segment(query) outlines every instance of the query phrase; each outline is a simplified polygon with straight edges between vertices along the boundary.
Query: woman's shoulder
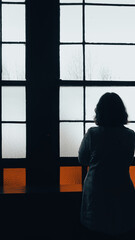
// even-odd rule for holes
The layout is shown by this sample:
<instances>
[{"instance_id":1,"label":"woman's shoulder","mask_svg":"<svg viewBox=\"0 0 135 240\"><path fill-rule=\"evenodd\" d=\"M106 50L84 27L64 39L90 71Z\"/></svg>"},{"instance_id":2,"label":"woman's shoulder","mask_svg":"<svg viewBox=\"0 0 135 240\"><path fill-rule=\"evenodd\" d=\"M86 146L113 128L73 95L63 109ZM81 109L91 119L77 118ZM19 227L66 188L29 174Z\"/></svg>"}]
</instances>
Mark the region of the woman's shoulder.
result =
<instances>
[{"instance_id":1,"label":"woman's shoulder","mask_svg":"<svg viewBox=\"0 0 135 240\"><path fill-rule=\"evenodd\" d=\"M93 126L89 128L88 127L87 132L89 132L98 131L99 127L97 126Z\"/></svg>"},{"instance_id":2,"label":"woman's shoulder","mask_svg":"<svg viewBox=\"0 0 135 240\"><path fill-rule=\"evenodd\" d=\"M97 126L94 126L90 127L87 131L87 135L93 135L97 134L101 131L101 127Z\"/></svg>"},{"instance_id":3,"label":"woman's shoulder","mask_svg":"<svg viewBox=\"0 0 135 240\"><path fill-rule=\"evenodd\" d=\"M126 127L128 126L123 126L123 130L128 133L131 134L135 134L134 130L130 128Z\"/></svg>"},{"instance_id":4,"label":"woman's shoulder","mask_svg":"<svg viewBox=\"0 0 135 240\"><path fill-rule=\"evenodd\" d=\"M124 135L130 139L133 139L131 140L135 141L135 133L133 129L129 128L126 126L124 126L123 130L124 128Z\"/></svg>"},{"instance_id":5,"label":"woman's shoulder","mask_svg":"<svg viewBox=\"0 0 135 240\"><path fill-rule=\"evenodd\" d=\"M130 135L134 136L135 139L135 133L133 129L126 127L128 126L116 127L117 128L111 127L107 127L97 126L93 126L91 127L87 130L87 134L90 135L94 135L98 136L102 134L104 135L105 134L116 135L120 135L118 134L123 135L123 133L125 137L125 135L128 136L132 136Z\"/></svg>"}]
</instances>

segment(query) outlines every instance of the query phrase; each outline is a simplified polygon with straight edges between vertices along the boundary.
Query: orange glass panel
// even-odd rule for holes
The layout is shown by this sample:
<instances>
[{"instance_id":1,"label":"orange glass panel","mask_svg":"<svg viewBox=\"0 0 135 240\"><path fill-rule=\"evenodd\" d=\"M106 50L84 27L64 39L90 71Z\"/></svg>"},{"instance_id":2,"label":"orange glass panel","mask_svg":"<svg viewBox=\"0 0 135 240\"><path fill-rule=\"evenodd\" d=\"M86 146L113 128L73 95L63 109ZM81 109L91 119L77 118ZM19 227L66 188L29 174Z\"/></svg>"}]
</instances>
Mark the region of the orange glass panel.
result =
<instances>
[{"instance_id":1,"label":"orange glass panel","mask_svg":"<svg viewBox=\"0 0 135 240\"><path fill-rule=\"evenodd\" d=\"M82 190L82 167L60 167L60 192L81 192Z\"/></svg>"},{"instance_id":2,"label":"orange glass panel","mask_svg":"<svg viewBox=\"0 0 135 240\"><path fill-rule=\"evenodd\" d=\"M130 176L134 186L135 188L135 166L130 166L129 170Z\"/></svg>"},{"instance_id":3,"label":"orange glass panel","mask_svg":"<svg viewBox=\"0 0 135 240\"><path fill-rule=\"evenodd\" d=\"M9 168L4 168L3 171L3 193L7 194L14 193L25 193L26 191L26 169L24 168L13 168L7 169Z\"/></svg>"}]
</instances>

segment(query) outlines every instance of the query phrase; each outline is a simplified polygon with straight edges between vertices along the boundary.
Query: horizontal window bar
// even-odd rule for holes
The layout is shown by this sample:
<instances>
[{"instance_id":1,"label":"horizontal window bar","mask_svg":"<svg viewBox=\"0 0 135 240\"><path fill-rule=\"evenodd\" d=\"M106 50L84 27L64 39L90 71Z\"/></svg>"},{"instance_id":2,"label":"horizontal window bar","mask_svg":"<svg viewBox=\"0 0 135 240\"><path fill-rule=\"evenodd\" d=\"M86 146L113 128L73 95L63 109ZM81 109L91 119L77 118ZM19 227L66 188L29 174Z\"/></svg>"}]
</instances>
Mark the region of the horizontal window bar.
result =
<instances>
[{"instance_id":1,"label":"horizontal window bar","mask_svg":"<svg viewBox=\"0 0 135 240\"><path fill-rule=\"evenodd\" d=\"M74 157L63 157L59 159L60 162L60 166L80 166L79 161L78 163L78 158L76 157L72 158Z\"/></svg>"},{"instance_id":2,"label":"horizontal window bar","mask_svg":"<svg viewBox=\"0 0 135 240\"><path fill-rule=\"evenodd\" d=\"M87 44L92 45L127 45L134 46L135 44L135 43L119 43L111 42L113 43L109 42L111 43L107 42L85 42L86 45L89 45Z\"/></svg>"},{"instance_id":3,"label":"horizontal window bar","mask_svg":"<svg viewBox=\"0 0 135 240\"><path fill-rule=\"evenodd\" d=\"M23 124L21 123L25 124L27 122L25 121L1 121L1 123L4 123L8 124L6 123L15 124Z\"/></svg>"},{"instance_id":4,"label":"horizontal window bar","mask_svg":"<svg viewBox=\"0 0 135 240\"><path fill-rule=\"evenodd\" d=\"M27 81L26 80L22 81L21 80L19 81L9 80L11 81L1 80L0 83L1 86L27 86Z\"/></svg>"},{"instance_id":5,"label":"horizontal window bar","mask_svg":"<svg viewBox=\"0 0 135 240\"><path fill-rule=\"evenodd\" d=\"M24 168L25 167L26 168L28 164L28 161L25 159L16 159L18 160L14 159L1 159L0 164L0 168Z\"/></svg>"},{"instance_id":6,"label":"horizontal window bar","mask_svg":"<svg viewBox=\"0 0 135 240\"><path fill-rule=\"evenodd\" d=\"M117 4L109 3L111 4L107 3L109 4L105 3L60 3L60 5L66 5L64 6L69 5L90 5L94 6L92 5L97 6L109 6L124 7L135 7L135 4Z\"/></svg>"},{"instance_id":7,"label":"horizontal window bar","mask_svg":"<svg viewBox=\"0 0 135 240\"><path fill-rule=\"evenodd\" d=\"M78 45L83 44L83 42L60 42L60 45Z\"/></svg>"},{"instance_id":8,"label":"horizontal window bar","mask_svg":"<svg viewBox=\"0 0 135 240\"><path fill-rule=\"evenodd\" d=\"M67 80L58 80L59 82L59 86L102 86L100 87L109 86L128 86L126 87L130 86L128 87L133 86L135 86L135 81L94 81L92 80L88 81L90 80L84 81L76 81L72 80L74 81L70 80L69 81Z\"/></svg>"},{"instance_id":9,"label":"horizontal window bar","mask_svg":"<svg viewBox=\"0 0 135 240\"><path fill-rule=\"evenodd\" d=\"M83 5L89 5L102 6L110 6L123 7L135 7L135 4L119 4L113 3L115 4L111 3L86 3Z\"/></svg>"},{"instance_id":10,"label":"horizontal window bar","mask_svg":"<svg viewBox=\"0 0 135 240\"><path fill-rule=\"evenodd\" d=\"M86 5L83 3L61 3L58 5Z\"/></svg>"},{"instance_id":11,"label":"horizontal window bar","mask_svg":"<svg viewBox=\"0 0 135 240\"><path fill-rule=\"evenodd\" d=\"M85 122L82 120L61 120L58 122Z\"/></svg>"},{"instance_id":12,"label":"horizontal window bar","mask_svg":"<svg viewBox=\"0 0 135 240\"><path fill-rule=\"evenodd\" d=\"M94 121L92 120L59 120L60 124L62 122L70 122L68 123L73 122L79 122L90 123L94 123ZM135 120L131 120L129 121L127 122L129 123L135 123ZM3 123L3 122L2 121L2 123Z\"/></svg>"},{"instance_id":13,"label":"horizontal window bar","mask_svg":"<svg viewBox=\"0 0 135 240\"><path fill-rule=\"evenodd\" d=\"M18 4L17 5L21 4L22 6L22 4L25 5L26 5L26 2L12 2L4 1L0 3L3 4L16 4L14 5Z\"/></svg>"},{"instance_id":14,"label":"horizontal window bar","mask_svg":"<svg viewBox=\"0 0 135 240\"><path fill-rule=\"evenodd\" d=\"M78 157L73 157L75 158L71 157L61 157L59 160L60 167L61 166L80 166L78 159ZM134 159L132 162L131 166L135 166L135 156Z\"/></svg>"},{"instance_id":15,"label":"horizontal window bar","mask_svg":"<svg viewBox=\"0 0 135 240\"><path fill-rule=\"evenodd\" d=\"M20 42L16 41L12 41L14 42L10 41L8 41L4 42L6 41L1 41L0 43L3 44L26 44L26 42L21 42L19 41Z\"/></svg>"},{"instance_id":16,"label":"horizontal window bar","mask_svg":"<svg viewBox=\"0 0 135 240\"><path fill-rule=\"evenodd\" d=\"M113 42L60 42L60 45L85 45L83 44L88 45L119 45L122 46L120 45L124 46L122 45L127 46L129 45L130 46L135 46L135 43L123 43L125 42L121 43L119 43L115 42L117 43Z\"/></svg>"}]
</instances>

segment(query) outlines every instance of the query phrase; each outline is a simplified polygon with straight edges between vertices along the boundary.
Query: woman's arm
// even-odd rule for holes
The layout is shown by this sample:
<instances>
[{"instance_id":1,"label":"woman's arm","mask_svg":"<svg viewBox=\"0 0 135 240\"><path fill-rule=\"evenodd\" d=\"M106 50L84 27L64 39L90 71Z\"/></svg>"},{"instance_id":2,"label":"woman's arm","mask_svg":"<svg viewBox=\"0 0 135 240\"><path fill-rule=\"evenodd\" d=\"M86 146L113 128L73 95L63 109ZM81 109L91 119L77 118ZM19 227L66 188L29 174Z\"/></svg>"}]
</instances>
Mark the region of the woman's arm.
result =
<instances>
[{"instance_id":1,"label":"woman's arm","mask_svg":"<svg viewBox=\"0 0 135 240\"><path fill-rule=\"evenodd\" d=\"M134 155L131 162L130 163L131 166L135 166L135 132L133 130L132 132L133 139L134 149Z\"/></svg>"},{"instance_id":2,"label":"woman's arm","mask_svg":"<svg viewBox=\"0 0 135 240\"><path fill-rule=\"evenodd\" d=\"M91 150L91 135L90 128L87 133L85 135L81 143L78 153L78 160L81 165L87 166L89 165Z\"/></svg>"}]
</instances>

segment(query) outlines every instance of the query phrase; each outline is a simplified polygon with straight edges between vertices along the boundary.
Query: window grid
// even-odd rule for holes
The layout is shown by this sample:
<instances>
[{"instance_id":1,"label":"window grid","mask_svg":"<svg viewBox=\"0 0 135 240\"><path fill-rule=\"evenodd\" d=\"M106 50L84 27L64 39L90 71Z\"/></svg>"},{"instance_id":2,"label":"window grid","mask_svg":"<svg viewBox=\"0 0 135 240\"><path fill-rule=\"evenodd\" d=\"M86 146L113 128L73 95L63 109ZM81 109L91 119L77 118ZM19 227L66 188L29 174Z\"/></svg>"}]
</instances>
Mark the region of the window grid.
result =
<instances>
[{"instance_id":1,"label":"window grid","mask_svg":"<svg viewBox=\"0 0 135 240\"><path fill-rule=\"evenodd\" d=\"M70 80L66 80L60 79L58 85L59 83L59 88L64 87L79 87L79 86L83 88L83 120L63 120L59 119L59 127L61 123L70 123L74 122L79 123L83 123L83 134L85 134L86 128L85 130L86 123L94 123L94 121L90 119L88 121L86 118L86 87L103 87L107 86L111 87L115 86L116 87L125 87L123 86L130 87L135 87L135 81L115 81L111 80L111 81L96 80L89 81L91 80L86 80L85 71L86 71L85 60L85 47L89 45L98 45L109 46L107 45L114 46L134 46L135 42L129 42L131 43L123 42L86 42L85 39L85 6L104 6L114 7L112 6L121 7L135 7L135 4L117 4L97 3L87 3L83 0L83 2L81 3L61 3L60 1L60 7L63 6L82 6L82 42L61 42L60 40L59 46L65 45L78 45L83 47L83 77L82 81ZM60 158L59 162L61 167L62 166L79 166L77 157L58 157ZM86 176L87 168L83 166L82 171L82 183L84 179L85 174ZM135 122L134 118L132 121L128 121L131 123L135 123Z\"/></svg>"},{"instance_id":2,"label":"window grid","mask_svg":"<svg viewBox=\"0 0 135 240\"><path fill-rule=\"evenodd\" d=\"M13 176L15 172L19 172L19 169L24 169L24 180L26 177L25 170L26 166L27 152L27 133L26 136L26 154L25 158L3 158L2 155L2 125L5 124L11 124L12 127L14 123L21 126L21 124L25 124L26 128L26 134L27 132L27 108L26 104L27 96L27 72L26 53L26 36L27 38L26 31L26 1L22 2L12 2L4 1L0 0L0 10L1 14L0 25L0 33L1 31L0 38L0 43L1 41L0 48L0 57L1 61L0 66L1 71L0 78L0 96L1 102L2 102L2 87L11 87L9 88L16 87L25 87L25 111L26 117L25 121L21 121L17 120L13 121L8 121L2 120L2 103L0 107L1 109L1 115L0 119L1 123L0 132L1 141L0 148L0 192L2 193L25 193L25 192L24 188L23 191L15 189L15 185L13 189L12 188L12 180L11 182L11 186L10 185L10 179L8 187L10 188L11 187L11 191L4 192L4 190L3 186L5 186L4 171L6 171L6 169L11 169L10 173L11 171L12 173L12 169L14 169ZM23 5L25 9L25 14L24 19L25 23L25 41L2 41L2 6L20 6ZM13 46L11 45L16 44L16 46L23 45L25 49L24 55L25 57L24 62L25 60L25 80L17 80L11 79L13 80L8 80L2 79L2 46L7 46L5 45Z\"/></svg>"}]
</instances>

